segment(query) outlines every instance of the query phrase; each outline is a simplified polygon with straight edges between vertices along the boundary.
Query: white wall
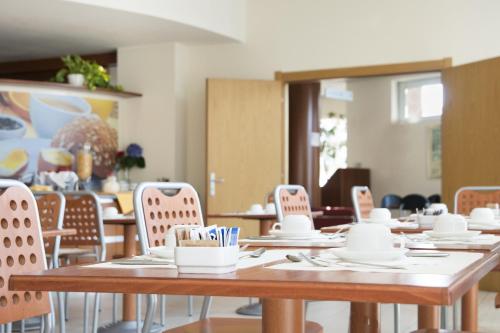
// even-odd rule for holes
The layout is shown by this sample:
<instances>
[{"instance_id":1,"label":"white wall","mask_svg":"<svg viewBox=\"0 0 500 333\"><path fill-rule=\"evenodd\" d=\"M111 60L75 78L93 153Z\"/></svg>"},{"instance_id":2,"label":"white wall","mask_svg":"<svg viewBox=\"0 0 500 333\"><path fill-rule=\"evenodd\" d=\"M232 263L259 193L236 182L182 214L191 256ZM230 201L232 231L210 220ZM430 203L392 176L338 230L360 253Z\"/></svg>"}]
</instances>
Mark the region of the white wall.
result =
<instances>
[{"instance_id":1,"label":"white wall","mask_svg":"<svg viewBox=\"0 0 500 333\"><path fill-rule=\"evenodd\" d=\"M441 192L441 179L428 179L426 172L426 159L428 151L428 136L429 127L440 124L440 119L428 120L413 124L404 124L392 121L391 117L392 97L391 99L392 81L397 77L379 77L347 80L347 89L353 92L354 98L352 102L347 103L348 146L348 166L356 166L359 162L362 167L371 169L371 188L376 204L379 205L382 198L385 194L397 194L402 196L412 193L427 195Z\"/></svg>"},{"instance_id":2,"label":"white wall","mask_svg":"<svg viewBox=\"0 0 500 333\"><path fill-rule=\"evenodd\" d=\"M205 78L210 77L273 79L276 70L286 71L342 67L436 59L451 56L455 64L498 56L500 52L500 45L498 41L500 1L492 0L444 0L440 1L424 0L401 1L397 0L364 1L320 0L312 1L300 0L252 0L247 3L247 41L243 44L200 46L189 46L193 59L189 83L188 102L187 179L203 193L205 184L205 162L204 158L205 140Z\"/></svg>"},{"instance_id":3,"label":"white wall","mask_svg":"<svg viewBox=\"0 0 500 333\"><path fill-rule=\"evenodd\" d=\"M273 79L275 70L287 71L342 67L436 59L451 56L455 64L498 56L500 52L500 45L498 41L500 0L438 0L382 0L376 1L354 0L349 1L339 0L252 0L247 2L247 33L246 42L242 44L202 45L185 45L181 53L174 52L182 61L187 69L181 72L185 83L186 126L174 130L186 132L186 145L176 150L177 154L171 158L183 160L181 150L185 150L186 158L182 163L186 172L186 180L192 183L201 193L205 192L205 82L208 77ZM165 106L141 110L165 118ZM138 138L150 138L150 133L145 128ZM140 73L141 69L137 67L139 77L147 83L147 75ZM131 86L125 85L129 90L139 86L130 77ZM143 139L150 145L155 140ZM153 81L157 81L157 76L151 73ZM167 86L171 83L166 77ZM142 66L139 61L135 66ZM166 163L162 156L161 163Z\"/></svg>"}]
</instances>

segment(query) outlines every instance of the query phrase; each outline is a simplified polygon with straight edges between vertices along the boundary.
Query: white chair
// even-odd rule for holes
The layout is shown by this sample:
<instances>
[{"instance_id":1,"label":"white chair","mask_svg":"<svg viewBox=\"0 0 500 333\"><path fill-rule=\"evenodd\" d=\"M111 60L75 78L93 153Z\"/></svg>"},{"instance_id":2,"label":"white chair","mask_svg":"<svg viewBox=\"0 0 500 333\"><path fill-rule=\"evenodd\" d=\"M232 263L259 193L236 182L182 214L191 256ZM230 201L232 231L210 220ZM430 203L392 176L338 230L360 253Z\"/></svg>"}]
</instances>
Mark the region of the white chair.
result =
<instances>
[{"instance_id":1,"label":"white chair","mask_svg":"<svg viewBox=\"0 0 500 333\"><path fill-rule=\"evenodd\" d=\"M278 185L274 191L274 199L276 207L276 213L278 222L282 222L285 216L290 215L305 215L309 217L313 228L313 221L309 199L309 195L303 186L299 185Z\"/></svg>"}]
</instances>

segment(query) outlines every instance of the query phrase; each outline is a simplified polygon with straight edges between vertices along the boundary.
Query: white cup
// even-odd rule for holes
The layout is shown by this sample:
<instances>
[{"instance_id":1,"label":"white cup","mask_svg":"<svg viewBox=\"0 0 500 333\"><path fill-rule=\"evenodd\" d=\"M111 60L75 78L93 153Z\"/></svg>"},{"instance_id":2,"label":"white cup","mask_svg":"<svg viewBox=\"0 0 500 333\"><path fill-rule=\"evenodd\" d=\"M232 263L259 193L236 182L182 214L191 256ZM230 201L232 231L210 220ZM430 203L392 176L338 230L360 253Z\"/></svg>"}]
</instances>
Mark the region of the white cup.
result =
<instances>
[{"instance_id":1,"label":"white cup","mask_svg":"<svg viewBox=\"0 0 500 333\"><path fill-rule=\"evenodd\" d=\"M482 208L475 208L471 211L470 216L471 221L474 221L486 223L491 223L495 221L495 215L493 210L489 208L485 208L481 207Z\"/></svg>"},{"instance_id":2,"label":"white cup","mask_svg":"<svg viewBox=\"0 0 500 333\"><path fill-rule=\"evenodd\" d=\"M437 233L446 233L463 232L467 231L467 223L464 217L459 215L451 214L443 214L436 217L435 221L433 231Z\"/></svg>"},{"instance_id":3,"label":"white cup","mask_svg":"<svg viewBox=\"0 0 500 333\"><path fill-rule=\"evenodd\" d=\"M442 214L444 214L448 213L448 209L446 204L442 203L433 203L426 209L434 212L441 211Z\"/></svg>"},{"instance_id":4,"label":"white cup","mask_svg":"<svg viewBox=\"0 0 500 333\"><path fill-rule=\"evenodd\" d=\"M391 213L389 209L385 208L373 208L370 212L369 216L369 220L378 221L387 221L391 220Z\"/></svg>"},{"instance_id":5,"label":"white cup","mask_svg":"<svg viewBox=\"0 0 500 333\"><path fill-rule=\"evenodd\" d=\"M119 213L117 208L115 207L106 207L103 212L104 212L104 215L108 217L112 217L118 215Z\"/></svg>"},{"instance_id":6,"label":"white cup","mask_svg":"<svg viewBox=\"0 0 500 333\"><path fill-rule=\"evenodd\" d=\"M267 203L266 207L265 208L265 212L269 214L276 214L276 207L274 203Z\"/></svg>"},{"instance_id":7,"label":"white cup","mask_svg":"<svg viewBox=\"0 0 500 333\"><path fill-rule=\"evenodd\" d=\"M286 215L281 223L277 222L272 226L272 230L280 230L285 233L307 233L311 232L312 226L309 217L302 215Z\"/></svg>"},{"instance_id":8,"label":"white cup","mask_svg":"<svg viewBox=\"0 0 500 333\"><path fill-rule=\"evenodd\" d=\"M261 204L255 203L257 204L252 204L248 212L248 213L255 214L263 214L264 212L264 210Z\"/></svg>"},{"instance_id":9,"label":"white cup","mask_svg":"<svg viewBox=\"0 0 500 333\"><path fill-rule=\"evenodd\" d=\"M394 244L393 246L394 239L399 239L401 248L405 247L404 238L396 237L393 236L389 227L379 224L357 224L351 227L347 235L347 241L346 246L348 251L390 251L394 249Z\"/></svg>"},{"instance_id":10,"label":"white cup","mask_svg":"<svg viewBox=\"0 0 500 333\"><path fill-rule=\"evenodd\" d=\"M500 214L500 205L497 203L489 203L485 206L488 208L492 210L495 216L499 216Z\"/></svg>"}]
</instances>

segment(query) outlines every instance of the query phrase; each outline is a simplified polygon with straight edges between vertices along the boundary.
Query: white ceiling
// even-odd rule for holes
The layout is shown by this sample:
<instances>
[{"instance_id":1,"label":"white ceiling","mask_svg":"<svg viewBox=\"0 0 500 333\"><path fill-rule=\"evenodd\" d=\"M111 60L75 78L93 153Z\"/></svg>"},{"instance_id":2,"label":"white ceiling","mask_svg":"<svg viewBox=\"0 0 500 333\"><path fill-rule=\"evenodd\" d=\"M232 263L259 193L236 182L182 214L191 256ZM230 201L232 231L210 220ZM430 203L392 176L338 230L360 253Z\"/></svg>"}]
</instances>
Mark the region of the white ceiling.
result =
<instances>
[{"instance_id":1,"label":"white ceiling","mask_svg":"<svg viewBox=\"0 0 500 333\"><path fill-rule=\"evenodd\" d=\"M192 43L210 43L233 42L234 40L225 36L192 26L170 20L139 14L77 3L58 0L0 0L0 62L55 57L70 53L87 54L110 51L122 46L140 45L174 41Z\"/></svg>"}]
</instances>

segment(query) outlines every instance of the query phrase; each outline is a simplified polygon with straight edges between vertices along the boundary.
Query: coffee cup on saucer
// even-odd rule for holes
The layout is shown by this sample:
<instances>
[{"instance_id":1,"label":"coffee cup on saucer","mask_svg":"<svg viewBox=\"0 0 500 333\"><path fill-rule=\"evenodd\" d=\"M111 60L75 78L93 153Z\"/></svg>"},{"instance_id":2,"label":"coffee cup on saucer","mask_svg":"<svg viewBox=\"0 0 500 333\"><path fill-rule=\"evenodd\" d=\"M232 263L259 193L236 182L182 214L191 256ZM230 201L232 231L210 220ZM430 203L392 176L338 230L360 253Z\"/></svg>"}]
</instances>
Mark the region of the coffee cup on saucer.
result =
<instances>
[{"instance_id":1,"label":"coffee cup on saucer","mask_svg":"<svg viewBox=\"0 0 500 333\"><path fill-rule=\"evenodd\" d=\"M119 215L119 212L117 208L115 207L106 207L103 211L105 217L109 217L111 218L116 216Z\"/></svg>"},{"instance_id":2,"label":"coffee cup on saucer","mask_svg":"<svg viewBox=\"0 0 500 333\"><path fill-rule=\"evenodd\" d=\"M250 208L247 212L249 214L254 214L258 215L259 214L263 214L265 213L264 209L261 204L255 203L256 204L252 204Z\"/></svg>"},{"instance_id":3,"label":"coffee cup on saucer","mask_svg":"<svg viewBox=\"0 0 500 333\"><path fill-rule=\"evenodd\" d=\"M276 214L276 207L274 203L267 203L266 207L265 208L265 213L270 214Z\"/></svg>"},{"instance_id":4,"label":"coffee cup on saucer","mask_svg":"<svg viewBox=\"0 0 500 333\"><path fill-rule=\"evenodd\" d=\"M302 215L288 215L284 217L282 222L275 223L272 227L272 231L280 230L283 233L309 233L312 231L311 222L308 216Z\"/></svg>"},{"instance_id":5,"label":"coffee cup on saucer","mask_svg":"<svg viewBox=\"0 0 500 333\"><path fill-rule=\"evenodd\" d=\"M437 217L435 221L433 231L436 233L462 233L467 231L467 222L462 216L453 214L442 214Z\"/></svg>"},{"instance_id":6,"label":"coffee cup on saucer","mask_svg":"<svg viewBox=\"0 0 500 333\"><path fill-rule=\"evenodd\" d=\"M380 223L386 222L390 222L391 220L391 213L389 209L385 208L374 208L370 211L369 216L369 218L363 221L367 222Z\"/></svg>"},{"instance_id":7,"label":"coffee cup on saucer","mask_svg":"<svg viewBox=\"0 0 500 333\"><path fill-rule=\"evenodd\" d=\"M489 208L485 208L481 207L482 208L475 208L471 211L470 216L470 221L468 222L475 224L496 224L494 211L493 210Z\"/></svg>"},{"instance_id":8,"label":"coffee cup on saucer","mask_svg":"<svg viewBox=\"0 0 500 333\"><path fill-rule=\"evenodd\" d=\"M500 207L499 203L489 203L485 206L488 208L492 210L494 214L495 218L496 217L500 215Z\"/></svg>"}]
</instances>

